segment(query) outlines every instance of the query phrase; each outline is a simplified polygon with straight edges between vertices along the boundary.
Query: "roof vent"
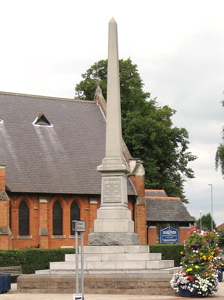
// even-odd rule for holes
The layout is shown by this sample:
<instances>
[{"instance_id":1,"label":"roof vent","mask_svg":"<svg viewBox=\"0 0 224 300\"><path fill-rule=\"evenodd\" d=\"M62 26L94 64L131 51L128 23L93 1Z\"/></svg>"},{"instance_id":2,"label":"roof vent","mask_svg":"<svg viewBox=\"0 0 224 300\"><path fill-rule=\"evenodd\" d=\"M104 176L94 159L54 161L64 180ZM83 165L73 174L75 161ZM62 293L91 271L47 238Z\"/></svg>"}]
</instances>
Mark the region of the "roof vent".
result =
<instances>
[{"instance_id":1,"label":"roof vent","mask_svg":"<svg viewBox=\"0 0 224 300\"><path fill-rule=\"evenodd\" d=\"M3 120L1 118L0 120L0 124L3 124Z\"/></svg>"},{"instance_id":2,"label":"roof vent","mask_svg":"<svg viewBox=\"0 0 224 300\"><path fill-rule=\"evenodd\" d=\"M53 127L53 126L48 120L42 112L41 114L39 114L33 122L32 124L36 126L42 126Z\"/></svg>"}]
</instances>

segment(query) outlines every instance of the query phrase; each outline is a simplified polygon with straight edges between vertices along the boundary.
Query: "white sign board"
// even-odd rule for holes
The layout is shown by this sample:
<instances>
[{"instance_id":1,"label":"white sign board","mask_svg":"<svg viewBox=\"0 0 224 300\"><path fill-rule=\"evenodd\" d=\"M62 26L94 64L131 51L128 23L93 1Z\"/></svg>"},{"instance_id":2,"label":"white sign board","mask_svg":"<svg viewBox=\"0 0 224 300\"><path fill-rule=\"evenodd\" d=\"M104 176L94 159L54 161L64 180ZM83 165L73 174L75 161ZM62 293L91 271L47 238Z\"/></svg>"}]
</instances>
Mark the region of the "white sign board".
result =
<instances>
[{"instance_id":1,"label":"white sign board","mask_svg":"<svg viewBox=\"0 0 224 300\"><path fill-rule=\"evenodd\" d=\"M82 294L73 294L73 300L83 300Z\"/></svg>"},{"instance_id":2,"label":"white sign board","mask_svg":"<svg viewBox=\"0 0 224 300\"><path fill-rule=\"evenodd\" d=\"M74 231L81 232L85 232L86 228L86 224L85 221L81 221L73 220L72 223L72 230Z\"/></svg>"}]
</instances>

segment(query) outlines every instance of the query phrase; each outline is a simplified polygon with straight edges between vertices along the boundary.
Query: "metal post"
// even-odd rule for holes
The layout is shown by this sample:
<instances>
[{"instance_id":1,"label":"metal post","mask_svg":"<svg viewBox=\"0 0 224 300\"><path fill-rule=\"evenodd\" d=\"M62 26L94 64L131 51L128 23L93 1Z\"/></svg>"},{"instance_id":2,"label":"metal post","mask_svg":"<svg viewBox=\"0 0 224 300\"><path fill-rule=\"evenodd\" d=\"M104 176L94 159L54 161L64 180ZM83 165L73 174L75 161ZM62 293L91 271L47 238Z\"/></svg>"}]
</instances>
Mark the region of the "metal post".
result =
<instances>
[{"instance_id":1,"label":"metal post","mask_svg":"<svg viewBox=\"0 0 224 300\"><path fill-rule=\"evenodd\" d=\"M83 232L84 232L86 227L85 225L85 221L79 221L76 220L72 221L72 224L75 224L73 230L75 230L75 238L76 260L76 294L73 294L73 300L84 300L84 263L83 236ZM78 260L80 249L79 251L78 242L78 232L82 233L81 234L81 294L79 294L79 258Z\"/></svg>"},{"instance_id":2,"label":"metal post","mask_svg":"<svg viewBox=\"0 0 224 300\"><path fill-rule=\"evenodd\" d=\"M213 185L211 184L208 185L211 187L211 232L213 229Z\"/></svg>"},{"instance_id":3,"label":"metal post","mask_svg":"<svg viewBox=\"0 0 224 300\"><path fill-rule=\"evenodd\" d=\"M75 234L75 243L76 259L76 294L80 293L79 292L79 274L78 259L78 233L76 229Z\"/></svg>"},{"instance_id":4,"label":"metal post","mask_svg":"<svg viewBox=\"0 0 224 300\"><path fill-rule=\"evenodd\" d=\"M81 286L82 300L84 300L84 254L83 239L83 232L81 232Z\"/></svg>"}]
</instances>

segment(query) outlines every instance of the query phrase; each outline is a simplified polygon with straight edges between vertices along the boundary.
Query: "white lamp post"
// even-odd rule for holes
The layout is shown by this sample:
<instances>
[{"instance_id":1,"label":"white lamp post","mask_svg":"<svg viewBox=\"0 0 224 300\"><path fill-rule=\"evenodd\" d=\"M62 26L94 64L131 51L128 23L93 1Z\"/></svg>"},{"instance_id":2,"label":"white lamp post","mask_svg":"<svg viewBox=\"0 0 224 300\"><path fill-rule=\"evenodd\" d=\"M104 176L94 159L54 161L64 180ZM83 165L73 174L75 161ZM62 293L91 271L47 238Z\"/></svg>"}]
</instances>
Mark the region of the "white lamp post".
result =
<instances>
[{"instance_id":1,"label":"white lamp post","mask_svg":"<svg viewBox=\"0 0 224 300\"><path fill-rule=\"evenodd\" d=\"M202 211L201 210L199 211L200 215L200 231L202 231Z\"/></svg>"},{"instance_id":2,"label":"white lamp post","mask_svg":"<svg viewBox=\"0 0 224 300\"><path fill-rule=\"evenodd\" d=\"M208 184L211 188L211 230L213 230L213 185L212 184Z\"/></svg>"}]
</instances>

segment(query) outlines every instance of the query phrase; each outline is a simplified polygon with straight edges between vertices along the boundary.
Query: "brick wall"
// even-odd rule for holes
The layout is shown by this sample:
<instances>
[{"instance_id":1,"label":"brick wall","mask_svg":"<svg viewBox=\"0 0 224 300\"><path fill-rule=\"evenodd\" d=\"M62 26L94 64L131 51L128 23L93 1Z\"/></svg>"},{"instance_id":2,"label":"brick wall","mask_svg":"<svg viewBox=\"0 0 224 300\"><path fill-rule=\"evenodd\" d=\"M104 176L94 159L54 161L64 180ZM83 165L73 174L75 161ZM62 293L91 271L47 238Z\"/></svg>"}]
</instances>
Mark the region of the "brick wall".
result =
<instances>
[{"instance_id":1,"label":"brick wall","mask_svg":"<svg viewBox=\"0 0 224 300\"><path fill-rule=\"evenodd\" d=\"M0 166L0 191L5 191L5 166Z\"/></svg>"},{"instance_id":2,"label":"brick wall","mask_svg":"<svg viewBox=\"0 0 224 300\"><path fill-rule=\"evenodd\" d=\"M192 227L180 227L179 230L179 244L182 244L186 238L186 235Z\"/></svg>"},{"instance_id":3,"label":"brick wall","mask_svg":"<svg viewBox=\"0 0 224 300\"><path fill-rule=\"evenodd\" d=\"M97 219L97 209L99 208L100 204L100 199L98 198L90 198L89 211L89 229L90 233L93 232L94 226L94 220Z\"/></svg>"},{"instance_id":4,"label":"brick wall","mask_svg":"<svg viewBox=\"0 0 224 300\"><path fill-rule=\"evenodd\" d=\"M41 198L37 195L18 195L14 194L10 196L10 218L8 218L9 201L0 201L0 211L3 212L0 221L0 226L9 226L9 219L11 220L10 225L12 233L12 245L11 242L11 237L3 238L0 239L0 249L13 247L13 249L18 248L40 247L41 248L57 248L69 246L73 247L75 242L73 237L70 233L70 208L73 201L77 201L80 208L80 219L86 221L86 231L84 234L84 245L88 245L88 235L93 229L95 220L97 216L97 210L100 206L100 197L90 198L82 196L54 195L56 196L47 195L43 198ZM128 207L132 211L135 224L135 232L139 234L141 244L157 244L157 232L156 227L151 227L147 228L146 221L146 208L143 201L144 198L139 197L136 201L130 197ZM23 236L19 236L19 222L18 218L19 210L19 204L24 198L27 202L30 210L30 235L25 237ZM59 200L63 209L63 236L53 236L53 228L52 213L53 205L56 200ZM179 231L179 242L182 244L186 237L186 233L189 231L190 227L181 227ZM80 244L80 237L79 239L79 246Z\"/></svg>"},{"instance_id":5,"label":"brick wall","mask_svg":"<svg viewBox=\"0 0 224 300\"><path fill-rule=\"evenodd\" d=\"M150 244L157 244L157 230L156 226L150 226L152 227L148 227L148 232L147 241L148 239L147 243Z\"/></svg>"},{"instance_id":6,"label":"brick wall","mask_svg":"<svg viewBox=\"0 0 224 300\"><path fill-rule=\"evenodd\" d=\"M144 176L130 176L130 178L132 182L135 187L138 197L145 197L145 187Z\"/></svg>"},{"instance_id":7,"label":"brick wall","mask_svg":"<svg viewBox=\"0 0 224 300\"><path fill-rule=\"evenodd\" d=\"M9 205L9 201L1 200L0 201L0 209L1 215L0 222L0 226L9 226L8 211Z\"/></svg>"},{"instance_id":8,"label":"brick wall","mask_svg":"<svg viewBox=\"0 0 224 300\"><path fill-rule=\"evenodd\" d=\"M38 243L40 248L47 249L48 249L49 245L48 236L48 220L47 216L48 208L48 202L46 198L42 198L42 196L39 200L39 243Z\"/></svg>"},{"instance_id":9,"label":"brick wall","mask_svg":"<svg viewBox=\"0 0 224 300\"><path fill-rule=\"evenodd\" d=\"M51 235L48 235L51 224L52 218L49 212L49 197L44 199L43 198L39 199L38 195L32 195L32 199L29 195L11 195L10 199L11 207L11 228L13 236L12 244L12 248L28 248L37 247L46 248L50 247L49 242ZM30 217L29 230L29 236L19 236L19 206L22 200L24 200L28 203ZM60 247L59 243L56 248Z\"/></svg>"},{"instance_id":10,"label":"brick wall","mask_svg":"<svg viewBox=\"0 0 224 300\"><path fill-rule=\"evenodd\" d=\"M73 201L77 201L80 208L80 219L86 221L86 231L84 234L84 245L88 245L88 235L93 229L95 220L97 216L97 210L100 206L100 197L90 198L82 196L67 196L57 195L53 196L47 195L43 198L36 195L31 196L26 194L20 195L12 194L10 197L11 210L10 211L12 238L12 248L28 248L32 247L49 248L57 248L69 246L73 248L75 241L73 236L71 236L70 227L70 209ZM145 205L136 205L133 207L132 203L133 199L129 199L129 209L134 210L136 226L136 231L140 236L141 245L146 243L146 232L145 209ZM19 206L22 200L26 200L29 207L30 219L30 236L19 236ZM53 206L56 200L59 200L61 204L63 212L63 236L53 236ZM6 214L3 220L7 221ZM79 246L80 244L80 236L79 238Z\"/></svg>"},{"instance_id":11,"label":"brick wall","mask_svg":"<svg viewBox=\"0 0 224 300\"><path fill-rule=\"evenodd\" d=\"M0 221L0 250L4 250L12 248L11 247L11 234L9 224L9 201L7 200L0 200L0 210L1 214Z\"/></svg>"},{"instance_id":12,"label":"brick wall","mask_svg":"<svg viewBox=\"0 0 224 300\"><path fill-rule=\"evenodd\" d=\"M46 195L40 199L38 195L32 195L32 197L26 194L20 195L12 194L10 197L11 211L10 209L11 228L13 236L12 241L12 248L28 248L33 247L48 248L73 247L75 242L74 236L71 236L70 226L70 210L72 202L75 201L78 203L80 210L80 220L86 220L86 231L84 234L84 244L88 245L88 234L93 227L94 219L96 218L97 210L100 204L100 198L96 197L94 201L89 201L88 197L82 196L54 195L56 196ZM29 207L30 219L30 236L19 236L19 206L22 200L26 200ZM63 236L53 236L53 206L56 200L59 200L61 204L63 213ZM7 220L6 214L4 214L4 220ZM79 235L79 245L81 243Z\"/></svg>"},{"instance_id":13,"label":"brick wall","mask_svg":"<svg viewBox=\"0 0 224 300\"><path fill-rule=\"evenodd\" d=\"M135 229L135 233L139 234L140 242L140 244L146 244L147 242L147 232L146 215L145 194L145 187L144 176L142 175L131 175L130 178L136 190L138 196L137 197L136 203L134 207L134 215Z\"/></svg>"},{"instance_id":14,"label":"brick wall","mask_svg":"<svg viewBox=\"0 0 224 300\"><path fill-rule=\"evenodd\" d=\"M135 208L135 231L138 235L139 233L140 243L140 244L144 244L143 245L147 243L147 237L146 239L147 234L146 219L146 210L145 205L136 205Z\"/></svg>"},{"instance_id":15,"label":"brick wall","mask_svg":"<svg viewBox=\"0 0 224 300\"><path fill-rule=\"evenodd\" d=\"M1 193L0 204L0 211L1 215L0 220L0 250L4 250L12 248L11 247L11 233L9 221L9 216L10 204L9 199L5 191L5 166L0 165L0 189Z\"/></svg>"}]
</instances>

